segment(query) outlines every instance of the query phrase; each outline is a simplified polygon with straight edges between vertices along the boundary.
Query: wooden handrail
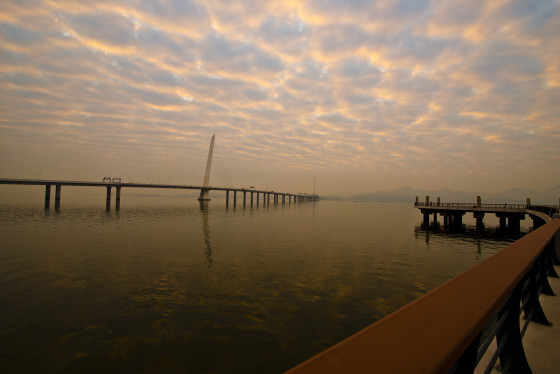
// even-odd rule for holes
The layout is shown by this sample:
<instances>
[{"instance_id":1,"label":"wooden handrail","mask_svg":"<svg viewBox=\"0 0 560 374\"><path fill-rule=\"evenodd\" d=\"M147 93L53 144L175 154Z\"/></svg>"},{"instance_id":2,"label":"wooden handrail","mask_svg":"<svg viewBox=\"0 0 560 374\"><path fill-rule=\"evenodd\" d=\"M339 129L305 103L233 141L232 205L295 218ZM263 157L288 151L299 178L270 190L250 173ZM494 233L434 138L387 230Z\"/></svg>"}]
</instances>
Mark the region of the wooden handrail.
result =
<instances>
[{"instance_id":1,"label":"wooden handrail","mask_svg":"<svg viewBox=\"0 0 560 374\"><path fill-rule=\"evenodd\" d=\"M560 230L560 219L553 220L518 240L494 255L414 301L341 342L304 362L287 372L291 374L324 373L446 373L455 365L488 323L506 302Z\"/></svg>"}]
</instances>

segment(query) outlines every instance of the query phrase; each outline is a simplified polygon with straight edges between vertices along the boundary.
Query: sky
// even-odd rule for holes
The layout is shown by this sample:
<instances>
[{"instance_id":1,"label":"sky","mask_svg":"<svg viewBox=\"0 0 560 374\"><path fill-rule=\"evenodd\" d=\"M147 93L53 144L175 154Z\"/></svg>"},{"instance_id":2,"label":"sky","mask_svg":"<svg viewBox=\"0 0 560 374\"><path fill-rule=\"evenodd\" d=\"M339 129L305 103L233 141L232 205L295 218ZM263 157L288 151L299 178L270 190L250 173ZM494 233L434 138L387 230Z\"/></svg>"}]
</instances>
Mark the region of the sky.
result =
<instances>
[{"instance_id":1,"label":"sky","mask_svg":"<svg viewBox=\"0 0 560 374\"><path fill-rule=\"evenodd\" d=\"M0 177L101 181L105 176L121 177L123 181L201 185L211 136L216 135L210 186L266 188L277 191L339 195L396 189L402 187L498 192L515 186L542 191L560 184L560 0L409 0L239 1L127 0L67 1L1 0L0 5Z\"/></svg>"}]
</instances>

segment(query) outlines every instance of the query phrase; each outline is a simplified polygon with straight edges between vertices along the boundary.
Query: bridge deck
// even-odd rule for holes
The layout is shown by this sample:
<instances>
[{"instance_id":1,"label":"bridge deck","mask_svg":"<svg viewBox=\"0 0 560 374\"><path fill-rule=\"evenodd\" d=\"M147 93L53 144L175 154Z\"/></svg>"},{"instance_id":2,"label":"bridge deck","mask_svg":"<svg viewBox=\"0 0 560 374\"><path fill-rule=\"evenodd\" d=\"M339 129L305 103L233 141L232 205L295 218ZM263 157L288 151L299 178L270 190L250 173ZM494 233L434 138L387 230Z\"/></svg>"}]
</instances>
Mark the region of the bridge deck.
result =
<instances>
[{"instance_id":1,"label":"bridge deck","mask_svg":"<svg viewBox=\"0 0 560 374\"><path fill-rule=\"evenodd\" d=\"M549 213L556 213L560 207L560 205L544 205L510 204L506 203L496 204L489 204L463 203L415 203L415 207L422 210L431 211L451 211L474 212L489 212L491 213L502 212L506 213L511 212L524 212L529 209L537 209L542 212Z\"/></svg>"},{"instance_id":2,"label":"bridge deck","mask_svg":"<svg viewBox=\"0 0 560 374\"><path fill-rule=\"evenodd\" d=\"M528 205L522 204L483 204L477 207L477 204L459 203L422 204L420 203L415 205L418 209L429 211L438 211L436 212L444 211L475 212L498 213L525 213Z\"/></svg>"},{"instance_id":3,"label":"bridge deck","mask_svg":"<svg viewBox=\"0 0 560 374\"><path fill-rule=\"evenodd\" d=\"M280 192L267 190L259 190L251 188L220 187L187 185L165 184L136 183L122 182L117 183L113 182L78 181L54 180L16 179L6 178L0 178L0 184L21 185L49 185L72 186L99 187L116 187L139 188L173 189L182 189L220 191L230 191L274 194L290 196L307 197L315 197L316 195L297 193Z\"/></svg>"}]
</instances>

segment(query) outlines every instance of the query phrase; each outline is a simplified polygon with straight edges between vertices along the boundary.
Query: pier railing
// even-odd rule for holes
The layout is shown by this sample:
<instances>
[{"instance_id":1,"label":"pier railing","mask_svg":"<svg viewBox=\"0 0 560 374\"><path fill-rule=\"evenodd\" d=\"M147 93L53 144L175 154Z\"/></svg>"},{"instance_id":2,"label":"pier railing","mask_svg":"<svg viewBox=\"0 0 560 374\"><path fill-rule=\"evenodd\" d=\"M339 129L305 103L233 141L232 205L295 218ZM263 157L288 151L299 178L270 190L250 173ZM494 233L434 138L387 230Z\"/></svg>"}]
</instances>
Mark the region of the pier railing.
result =
<instances>
[{"instance_id":1,"label":"pier railing","mask_svg":"<svg viewBox=\"0 0 560 374\"><path fill-rule=\"evenodd\" d=\"M422 203L420 202L415 204L416 207L437 207L446 208L469 209L475 208L490 209L512 209L521 210L528 209L528 205L524 204L509 204L505 203L501 204L482 204L478 205L475 203L436 203L438 202Z\"/></svg>"},{"instance_id":2,"label":"pier railing","mask_svg":"<svg viewBox=\"0 0 560 374\"><path fill-rule=\"evenodd\" d=\"M555 275L553 262L558 260L554 246L560 242L560 219L557 218L526 235L499 252L430 292L352 336L290 370L289 374L327 373L472 373L491 344L496 340L496 352L488 364L487 373L491 370L499 359L503 372L509 372L509 368L515 368L516 372L531 372L523 349L522 338L530 321L545 324L549 323L539 303L539 293L553 294L548 282L547 275ZM526 321L522 327L519 322L521 312L525 315Z\"/></svg>"}]
</instances>

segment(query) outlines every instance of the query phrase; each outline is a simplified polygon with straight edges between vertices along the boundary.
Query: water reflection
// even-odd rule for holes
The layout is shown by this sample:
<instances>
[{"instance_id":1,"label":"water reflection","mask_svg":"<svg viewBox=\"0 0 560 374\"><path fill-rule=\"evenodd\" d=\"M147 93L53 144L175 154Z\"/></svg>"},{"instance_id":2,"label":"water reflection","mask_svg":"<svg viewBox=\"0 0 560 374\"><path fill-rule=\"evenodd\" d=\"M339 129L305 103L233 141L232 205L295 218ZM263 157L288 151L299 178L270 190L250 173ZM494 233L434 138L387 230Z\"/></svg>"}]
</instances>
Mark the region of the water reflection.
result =
<instances>
[{"instance_id":1,"label":"water reflection","mask_svg":"<svg viewBox=\"0 0 560 374\"><path fill-rule=\"evenodd\" d=\"M60 212L43 212L40 206L26 208L21 206L0 207L0 236L3 240L0 250L0 297L5 307L0 309L0 350L9 361L0 358L1 372L89 372L93 371L270 373L282 372L364 327L505 247L501 241L492 239L492 229L477 233L475 227L464 226L456 232L444 230L438 226L424 230L418 224L418 211L409 205L321 201L310 204L287 203L280 208L275 204L251 203L247 195L247 209L228 212L220 200L211 203L155 198L151 207L144 197L135 207L132 198L120 212L106 212L98 206L64 206ZM467 238L477 235L486 237L475 242ZM209 229L210 218L213 222L212 236ZM213 254L212 244L220 250Z\"/></svg>"},{"instance_id":2,"label":"water reflection","mask_svg":"<svg viewBox=\"0 0 560 374\"><path fill-rule=\"evenodd\" d=\"M212 255L212 251L210 239L209 224L208 216L209 210L209 201L200 201L200 209L202 220L202 225L203 235L205 246L205 253L207 260L208 268L211 268L213 262Z\"/></svg>"},{"instance_id":3,"label":"water reflection","mask_svg":"<svg viewBox=\"0 0 560 374\"><path fill-rule=\"evenodd\" d=\"M423 222L416 225L414 229L415 239L424 238L427 245L430 241L430 238L463 238L476 239L480 240L485 239L509 242L512 242L520 238L525 235L527 231L504 230L499 227L487 227L483 225L470 225L466 224L458 225L441 225L439 222L426 224Z\"/></svg>"}]
</instances>

